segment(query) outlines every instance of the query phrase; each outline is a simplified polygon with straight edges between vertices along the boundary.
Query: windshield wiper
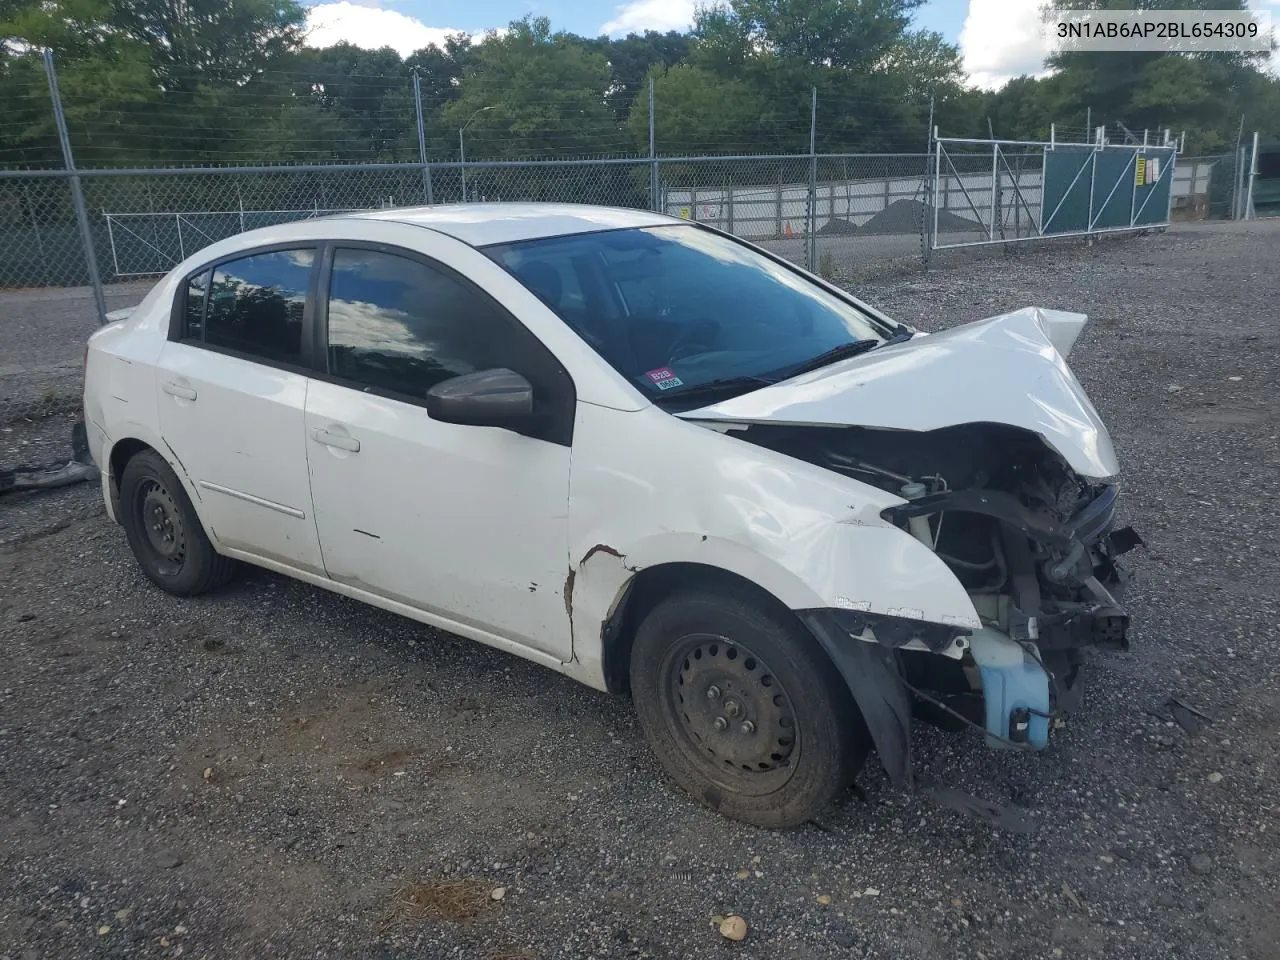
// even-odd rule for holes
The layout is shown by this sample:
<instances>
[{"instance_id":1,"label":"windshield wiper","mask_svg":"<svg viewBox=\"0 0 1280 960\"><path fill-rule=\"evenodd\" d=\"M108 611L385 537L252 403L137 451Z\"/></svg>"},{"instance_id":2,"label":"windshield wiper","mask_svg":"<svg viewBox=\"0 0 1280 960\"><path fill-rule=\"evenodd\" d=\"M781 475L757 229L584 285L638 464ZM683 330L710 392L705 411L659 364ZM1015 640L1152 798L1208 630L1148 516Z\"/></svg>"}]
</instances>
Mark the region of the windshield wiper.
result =
<instances>
[{"instance_id":1,"label":"windshield wiper","mask_svg":"<svg viewBox=\"0 0 1280 960\"><path fill-rule=\"evenodd\" d=\"M795 376L818 369L840 360L860 355L872 349L906 342L912 338L914 332L900 324L895 333L885 340L862 339L839 345L812 358L787 371L784 380Z\"/></svg>"},{"instance_id":2,"label":"windshield wiper","mask_svg":"<svg viewBox=\"0 0 1280 960\"><path fill-rule=\"evenodd\" d=\"M880 347L892 345L909 341L914 335L914 331L902 324L899 324L895 333L887 339L879 344Z\"/></svg>"},{"instance_id":3,"label":"windshield wiper","mask_svg":"<svg viewBox=\"0 0 1280 960\"><path fill-rule=\"evenodd\" d=\"M681 399L708 394L738 391L745 392L750 389L771 385L777 381L765 377L753 375L738 376L721 378L662 393L658 400Z\"/></svg>"},{"instance_id":4,"label":"windshield wiper","mask_svg":"<svg viewBox=\"0 0 1280 960\"><path fill-rule=\"evenodd\" d=\"M790 378L822 367L839 360L859 355L872 349L879 345L882 341L871 339L861 339L842 344L817 355L787 370L785 378Z\"/></svg>"}]
</instances>

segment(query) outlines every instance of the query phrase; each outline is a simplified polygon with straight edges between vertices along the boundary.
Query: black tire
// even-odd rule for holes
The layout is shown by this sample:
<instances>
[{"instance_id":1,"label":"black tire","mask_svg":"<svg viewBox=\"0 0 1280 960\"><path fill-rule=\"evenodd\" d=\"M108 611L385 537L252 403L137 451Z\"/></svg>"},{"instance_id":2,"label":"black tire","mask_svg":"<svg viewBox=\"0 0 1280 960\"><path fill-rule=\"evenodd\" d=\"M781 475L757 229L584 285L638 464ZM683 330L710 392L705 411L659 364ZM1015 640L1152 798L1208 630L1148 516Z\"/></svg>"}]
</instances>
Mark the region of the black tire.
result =
<instances>
[{"instance_id":1,"label":"black tire","mask_svg":"<svg viewBox=\"0 0 1280 960\"><path fill-rule=\"evenodd\" d=\"M119 482L121 518L131 549L147 577L166 592L181 596L199 595L224 583L234 574L235 562L215 552L180 481L162 457L152 449L139 452L126 463Z\"/></svg>"},{"instance_id":2,"label":"black tire","mask_svg":"<svg viewBox=\"0 0 1280 960\"><path fill-rule=\"evenodd\" d=\"M678 592L657 604L637 629L631 656L631 686L634 703L648 742L671 778L699 802L732 818L765 828L797 826L821 814L851 782L870 750L865 726L846 686L818 644L788 610L761 601L749 591L728 586Z\"/></svg>"}]
</instances>

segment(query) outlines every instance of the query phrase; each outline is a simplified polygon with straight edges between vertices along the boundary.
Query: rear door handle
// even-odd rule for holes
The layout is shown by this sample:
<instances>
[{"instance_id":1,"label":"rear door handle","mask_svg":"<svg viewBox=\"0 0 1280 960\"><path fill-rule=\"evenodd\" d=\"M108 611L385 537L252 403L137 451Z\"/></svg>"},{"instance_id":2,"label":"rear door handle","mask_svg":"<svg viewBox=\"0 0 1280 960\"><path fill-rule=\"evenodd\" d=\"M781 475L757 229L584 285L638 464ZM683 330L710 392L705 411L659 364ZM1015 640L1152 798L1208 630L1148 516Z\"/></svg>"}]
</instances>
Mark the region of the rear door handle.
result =
<instances>
[{"instance_id":1,"label":"rear door handle","mask_svg":"<svg viewBox=\"0 0 1280 960\"><path fill-rule=\"evenodd\" d=\"M197 398L197 393L195 389L185 385L172 381L167 381L162 384L162 389L165 393L178 398L194 402Z\"/></svg>"},{"instance_id":2,"label":"rear door handle","mask_svg":"<svg viewBox=\"0 0 1280 960\"><path fill-rule=\"evenodd\" d=\"M354 453L360 450L360 441L353 437L334 434L322 428L313 428L311 432L312 439L319 443Z\"/></svg>"}]
</instances>

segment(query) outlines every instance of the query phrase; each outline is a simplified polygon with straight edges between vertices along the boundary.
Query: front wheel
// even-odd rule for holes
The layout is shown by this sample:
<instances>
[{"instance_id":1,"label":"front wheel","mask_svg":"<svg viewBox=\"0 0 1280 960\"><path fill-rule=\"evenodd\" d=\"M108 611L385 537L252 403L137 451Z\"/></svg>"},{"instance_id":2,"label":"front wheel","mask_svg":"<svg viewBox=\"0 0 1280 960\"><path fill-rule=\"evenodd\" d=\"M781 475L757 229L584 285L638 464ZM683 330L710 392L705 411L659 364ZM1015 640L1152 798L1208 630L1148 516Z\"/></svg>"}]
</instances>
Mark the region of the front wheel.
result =
<instances>
[{"instance_id":1,"label":"front wheel","mask_svg":"<svg viewBox=\"0 0 1280 960\"><path fill-rule=\"evenodd\" d=\"M234 562L216 553L204 531L197 515L178 478L160 455L153 450L144 450L132 457L123 469L119 483L123 525L133 553L147 577L167 592L178 595L193 595L207 591L225 582L234 573Z\"/></svg>"},{"instance_id":2,"label":"front wheel","mask_svg":"<svg viewBox=\"0 0 1280 960\"><path fill-rule=\"evenodd\" d=\"M745 590L729 588L680 592L661 602L645 617L636 634L631 656L631 686L636 709L647 739L669 776L698 801L735 819L763 827L792 827L818 816L851 781L868 753L868 737L850 694L820 647L788 611L762 603Z\"/></svg>"}]
</instances>

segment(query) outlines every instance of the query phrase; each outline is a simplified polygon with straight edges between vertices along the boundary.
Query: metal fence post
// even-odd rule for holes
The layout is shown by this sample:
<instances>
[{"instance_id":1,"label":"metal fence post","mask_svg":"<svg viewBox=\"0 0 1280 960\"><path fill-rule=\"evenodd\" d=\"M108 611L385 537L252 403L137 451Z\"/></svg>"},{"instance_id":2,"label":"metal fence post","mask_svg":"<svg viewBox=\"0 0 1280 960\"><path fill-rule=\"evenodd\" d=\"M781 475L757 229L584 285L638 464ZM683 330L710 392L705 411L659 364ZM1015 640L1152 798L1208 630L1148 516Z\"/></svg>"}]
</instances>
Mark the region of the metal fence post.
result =
<instances>
[{"instance_id":1,"label":"metal fence post","mask_svg":"<svg viewBox=\"0 0 1280 960\"><path fill-rule=\"evenodd\" d=\"M111 214L106 214L105 218L109 236L109 242L111 247L113 264L116 275L120 275L121 271L120 269L118 253L115 241Z\"/></svg>"},{"instance_id":2,"label":"metal fence post","mask_svg":"<svg viewBox=\"0 0 1280 960\"><path fill-rule=\"evenodd\" d=\"M1090 161L1091 165L1087 220L1087 230L1088 234L1087 245L1091 247L1094 243L1093 231L1096 220L1093 209L1096 186L1096 166L1099 149L1095 146L1091 154ZM1099 218L1103 211L1099 210Z\"/></svg>"},{"instance_id":3,"label":"metal fence post","mask_svg":"<svg viewBox=\"0 0 1280 960\"><path fill-rule=\"evenodd\" d=\"M36 241L38 253L43 261L45 255L45 251L43 242L41 238L39 223L35 213L35 206L30 194L30 189L26 182L22 181L23 202L30 220Z\"/></svg>"},{"instance_id":4,"label":"metal fence post","mask_svg":"<svg viewBox=\"0 0 1280 960\"><path fill-rule=\"evenodd\" d=\"M813 272L817 271L816 253L817 177L816 134L816 115L817 93L815 85L811 89L811 121L809 143L809 157L810 161L806 240L806 268Z\"/></svg>"},{"instance_id":5,"label":"metal fence post","mask_svg":"<svg viewBox=\"0 0 1280 960\"><path fill-rule=\"evenodd\" d=\"M1013 177L1020 191L1023 184L1022 177L1022 153L1015 154ZM1014 209L1015 236L1021 238L1021 230L1020 215L1022 204L1015 201Z\"/></svg>"},{"instance_id":6,"label":"metal fence post","mask_svg":"<svg viewBox=\"0 0 1280 960\"><path fill-rule=\"evenodd\" d=\"M994 241L994 234L997 215L998 179L998 169L999 147L998 142L993 142L992 175L990 209L989 239Z\"/></svg>"},{"instance_id":7,"label":"metal fence post","mask_svg":"<svg viewBox=\"0 0 1280 960\"><path fill-rule=\"evenodd\" d=\"M422 166L422 173L426 203L431 206L434 202L433 193L433 187L428 159L423 111L420 87L420 74L415 66L413 74L413 87L416 115L416 123L420 162Z\"/></svg>"},{"instance_id":8,"label":"metal fence post","mask_svg":"<svg viewBox=\"0 0 1280 960\"><path fill-rule=\"evenodd\" d=\"M779 165L779 179L776 191L776 220L775 237L780 240L783 236L783 184L785 173L781 163Z\"/></svg>"},{"instance_id":9,"label":"metal fence post","mask_svg":"<svg viewBox=\"0 0 1280 960\"><path fill-rule=\"evenodd\" d=\"M936 219L936 205L937 171L936 166L933 181L929 180L929 155L934 152L935 130L934 126L935 106L935 99L931 96L927 134L927 147L924 159L924 194L925 204L922 212L921 233L921 256L922 266L927 268L930 262L932 242L930 208L933 208L933 219ZM885 208L889 206L889 183L886 179Z\"/></svg>"},{"instance_id":10,"label":"metal fence post","mask_svg":"<svg viewBox=\"0 0 1280 960\"><path fill-rule=\"evenodd\" d=\"M51 51L46 49L41 52L46 71L55 120L64 161L64 167L69 175L69 181L89 279L93 294L100 325L107 323L107 311L104 292L96 261L96 256L80 179L77 174L59 93L57 79Z\"/></svg>"},{"instance_id":11,"label":"metal fence post","mask_svg":"<svg viewBox=\"0 0 1280 960\"><path fill-rule=\"evenodd\" d=\"M648 144L650 164L650 209L659 212L659 171L656 153L655 118L655 78L650 75L648 94L649 98L648 121Z\"/></svg>"},{"instance_id":12,"label":"metal fence post","mask_svg":"<svg viewBox=\"0 0 1280 960\"><path fill-rule=\"evenodd\" d=\"M933 132L934 139L935 157L933 220L933 228L931 236L931 245L937 245L939 226L938 182L941 177L941 169L942 145L935 128ZM949 177L943 184L944 189L943 204L949 208Z\"/></svg>"},{"instance_id":13,"label":"metal fence post","mask_svg":"<svg viewBox=\"0 0 1280 960\"><path fill-rule=\"evenodd\" d=\"M1256 219L1256 214L1254 203L1255 184L1259 174L1258 164L1259 148L1259 132L1255 130L1252 140L1250 167L1248 177L1248 191L1245 201L1245 219Z\"/></svg>"}]
</instances>

